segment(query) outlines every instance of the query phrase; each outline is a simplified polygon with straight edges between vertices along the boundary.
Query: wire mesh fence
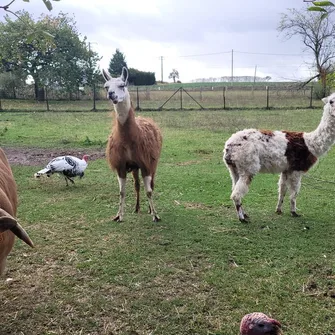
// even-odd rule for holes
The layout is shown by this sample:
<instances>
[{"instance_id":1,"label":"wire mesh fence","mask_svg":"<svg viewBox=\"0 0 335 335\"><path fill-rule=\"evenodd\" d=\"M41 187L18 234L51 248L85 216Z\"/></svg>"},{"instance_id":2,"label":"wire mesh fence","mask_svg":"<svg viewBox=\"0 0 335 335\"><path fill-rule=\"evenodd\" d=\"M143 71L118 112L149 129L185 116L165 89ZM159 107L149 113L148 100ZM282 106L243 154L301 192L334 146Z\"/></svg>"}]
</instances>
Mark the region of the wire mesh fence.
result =
<instances>
[{"instance_id":1,"label":"wire mesh fence","mask_svg":"<svg viewBox=\"0 0 335 335\"><path fill-rule=\"evenodd\" d=\"M283 85L242 85L190 86L186 85L177 87L166 85L156 86L128 86L134 108L138 110L178 110L219 109L237 109L308 108L319 107L323 104L316 96L312 86L301 88L296 85L287 86ZM85 88L69 94L60 90L48 88L44 88L44 101L35 101L33 90L29 91L17 92L14 97L10 96L5 99L0 97L0 110L67 111L102 111L112 109L106 98L106 93L101 84L93 88Z\"/></svg>"}]
</instances>

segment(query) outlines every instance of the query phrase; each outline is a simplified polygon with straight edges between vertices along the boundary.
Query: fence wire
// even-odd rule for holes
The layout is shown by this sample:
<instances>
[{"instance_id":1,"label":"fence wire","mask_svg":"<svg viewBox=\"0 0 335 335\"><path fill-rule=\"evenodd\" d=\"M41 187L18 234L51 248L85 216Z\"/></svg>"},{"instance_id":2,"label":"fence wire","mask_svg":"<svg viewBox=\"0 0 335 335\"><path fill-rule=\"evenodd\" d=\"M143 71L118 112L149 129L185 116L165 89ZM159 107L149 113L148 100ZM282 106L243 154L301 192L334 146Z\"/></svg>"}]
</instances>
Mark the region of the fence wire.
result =
<instances>
[{"instance_id":1,"label":"fence wire","mask_svg":"<svg viewBox=\"0 0 335 335\"><path fill-rule=\"evenodd\" d=\"M169 85L155 86L142 87L129 86L129 90L134 107L138 110L180 110L187 109L191 110L210 109L259 109L282 108L290 109L295 108L309 108L322 106L321 100L315 97L312 86L300 88L296 85L285 86L281 85L244 85L234 86L230 85L214 86L186 86L174 87ZM98 85L94 88L88 87L69 94L61 90L49 88L45 89L45 101L34 101L34 92L32 88L16 92L13 96L0 97L0 110L27 110L43 111L47 110L56 111L102 111L110 109L110 105L106 98L106 93L102 85Z\"/></svg>"}]
</instances>

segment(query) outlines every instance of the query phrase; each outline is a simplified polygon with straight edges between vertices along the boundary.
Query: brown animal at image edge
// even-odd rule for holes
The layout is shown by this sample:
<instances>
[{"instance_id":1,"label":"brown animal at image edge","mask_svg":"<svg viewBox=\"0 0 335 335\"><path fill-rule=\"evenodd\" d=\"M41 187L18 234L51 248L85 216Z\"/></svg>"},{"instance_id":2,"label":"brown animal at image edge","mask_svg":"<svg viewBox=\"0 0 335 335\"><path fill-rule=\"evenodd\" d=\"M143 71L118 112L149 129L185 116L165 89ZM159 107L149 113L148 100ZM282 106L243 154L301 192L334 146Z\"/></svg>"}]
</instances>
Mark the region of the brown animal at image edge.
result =
<instances>
[{"instance_id":1,"label":"brown animal at image edge","mask_svg":"<svg viewBox=\"0 0 335 335\"><path fill-rule=\"evenodd\" d=\"M17 190L15 181L9 164L6 155L0 147L0 276L4 271L7 257L13 247L15 239L15 235L21 239L30 246L33 247L33 243L26 232L17 221L15 218L17 210Z\"/></svg>"}]
</instances>

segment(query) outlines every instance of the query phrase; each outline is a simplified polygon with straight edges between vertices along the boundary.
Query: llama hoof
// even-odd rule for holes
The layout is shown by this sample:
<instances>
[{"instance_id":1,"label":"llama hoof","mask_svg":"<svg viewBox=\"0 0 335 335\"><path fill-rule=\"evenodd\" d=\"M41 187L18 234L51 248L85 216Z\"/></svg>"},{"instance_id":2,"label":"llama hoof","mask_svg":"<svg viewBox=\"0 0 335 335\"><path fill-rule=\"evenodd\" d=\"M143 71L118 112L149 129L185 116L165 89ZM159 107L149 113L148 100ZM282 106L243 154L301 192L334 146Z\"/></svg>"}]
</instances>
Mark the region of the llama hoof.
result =
<instances>
[{"instance_id":1,"label":"llama hoof","mask_svg":"<svg viewBox=\"0 0 335 335\"><path fill-rule=\"evenodd\" d=\"M140 213L140 208L135 208L134 213Z\"/></svg>"},{"instance_id":2,"label":"llama hoof","mask_svg":"<svg viewBox=\"0 0 335 335\"><path fill-rule=\"evenodd\" d=\"M297 212L291 212L291 216L294 217L301 217L301 215L296 213Z\"/></svg>"},{"instance_id":3,"label":"llama hoof","mask_svg":"<svg viewBox=\"0 0 335 335\"><path fill-rule=\"evenodd\" d=\"M122 217L121 219L120 215L118 215L114 217L113 220L113 221L120 222L122 221Z\"/></svg>"},{"instance_id":4,"label":"llama hoof","mask_svg":"<svg viewBox=\"0 0 335 335\"><path fill-rule=\"evenodd\" d=\"M276 212L278 215L282 215L283 214L282 210L277 209Z\"/></svg>"},{"instance_id":5,"label":"llama hoof","mask_svg":"<svg viewBox=\"0 0 335 335\"><path fill-rule=\"evenodd\" d=\"M162 220L158 217L160 216L155 215L153 218L153 222L158 222Z\"/></svg>"},{"instance_id":6,"label":"llama hoof","mask_svg":"<svg viewBox=\"0 0 335 335\"><path fill-rule=\"evenodd\" d=\"M241 218L240 216L239 221L242 223L249 223L249 217L248 216L244 216L244 218Z\"/></svg>"}]
</instances>

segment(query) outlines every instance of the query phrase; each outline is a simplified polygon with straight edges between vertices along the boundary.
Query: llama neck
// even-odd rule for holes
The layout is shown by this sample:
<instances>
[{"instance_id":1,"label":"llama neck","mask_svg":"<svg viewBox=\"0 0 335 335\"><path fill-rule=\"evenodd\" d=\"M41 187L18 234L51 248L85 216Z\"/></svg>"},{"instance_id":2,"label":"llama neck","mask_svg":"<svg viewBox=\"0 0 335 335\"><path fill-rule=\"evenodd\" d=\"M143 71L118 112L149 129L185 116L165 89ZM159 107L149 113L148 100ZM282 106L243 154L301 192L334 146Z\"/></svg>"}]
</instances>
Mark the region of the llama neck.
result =
<instances>
[{"instance_id":1,"label":"llama neck","mask_svg":"<svg viewBox=\"0 0 335 335\"><path fill-rule=\"evenodd\" d=\"M317 157L319 157L327 152L335 142L335 116L333 116L330 110L326 106L320 123L318 127L313 131L309 133L305 133L304 137L307 145L311 152Z\"/></svg>"},{"instance_id":2,"label":"llama neck","mask_svg":"<svg viewBox=\"0 0 335 335\"><path fill-rule=\"evenodd\" d=\"M128 140L134 137L136 133L136 130L135 113L132 106L130 106L127 112L127 113L122 114L122 118L121 119L117 112L116 113L116 117L114 120L114 127L115 131L119 134L120 137ZM128 115L125 119L125 114Z\"/></svg>"},{"instance_id":3,"label":"llama neck","mask_svg":"<svg viewBox=\"0 0 335 335\"><path fill-rule=\"evenodd\" d=\"M129 95L127 95L123 101L118 103L114 105L114 109L116 113L116 117L118 121L121 125L125 124L128 118L131 107L132 109Z\"/></svg>"}]
</instances>

